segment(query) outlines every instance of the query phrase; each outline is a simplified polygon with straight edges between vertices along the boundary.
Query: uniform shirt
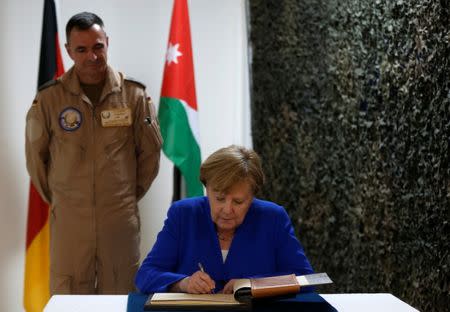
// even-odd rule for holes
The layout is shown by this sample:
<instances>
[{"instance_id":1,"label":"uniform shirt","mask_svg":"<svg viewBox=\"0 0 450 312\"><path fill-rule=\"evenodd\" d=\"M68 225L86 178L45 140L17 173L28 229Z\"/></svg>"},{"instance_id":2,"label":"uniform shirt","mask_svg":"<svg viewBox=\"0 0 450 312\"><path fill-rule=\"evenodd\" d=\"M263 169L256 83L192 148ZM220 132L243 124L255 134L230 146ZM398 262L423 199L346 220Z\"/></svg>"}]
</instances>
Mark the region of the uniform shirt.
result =
<instances>
[{"instance_id":1,"label":"uniform shirt","mask_svg":"<svg viewBox=\"0 0 450 312\"><path fill-rule=\"evenodd\" d=\"M170 285L190 275L199 270L198 263L202 264L205 270L216 283L216 291L221 290L227 281L234 278L244 278L291 274L301 275L314 273L300 243L296 237L290 220L283 207L270 202L254 199L242 224L237 228L225 262L223 262L221 251L214 224L211 219L210 206L207 196L181 200L174 203L170 208L162 230L158 235L156 243L140 267L135 280L137 288L143 293L162 292L167 292Z\"/></svg>"},{"instance_id":2,"label":"uniform shirt","mask_svg":"<svg viewBox=\"0 0 450 312\"><path fill-rule=\"evenodd\" d=\"M86 205L115 205L119 202L134 203L145 194L158 172L160 152L162 142L154 108L150 98L146 95L144 86L126 78L123 74L108 67L105 83L98 104L94 105L82 90L78 77L73 68L44 89L39 91L27 116L26 154L27 158L27 168L34 185L44 200L51 203L63 204L69 199L73 204ZM129 114L129 123L118 122L117 126L108 126L103 123L109 119L113 119L122 108L122 114Z\"/></svg>"}]
</instances>

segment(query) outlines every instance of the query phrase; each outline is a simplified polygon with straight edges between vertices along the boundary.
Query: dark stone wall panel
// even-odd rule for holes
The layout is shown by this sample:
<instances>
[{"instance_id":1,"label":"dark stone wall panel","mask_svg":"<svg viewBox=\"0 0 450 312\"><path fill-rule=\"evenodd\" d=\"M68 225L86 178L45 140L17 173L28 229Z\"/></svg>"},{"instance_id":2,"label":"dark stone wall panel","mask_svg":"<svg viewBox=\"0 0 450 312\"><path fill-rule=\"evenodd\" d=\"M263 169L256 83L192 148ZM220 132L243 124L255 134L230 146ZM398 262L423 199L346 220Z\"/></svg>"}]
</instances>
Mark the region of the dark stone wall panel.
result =
<instances>
[{"instance_id":1,"label":"dark stone wall panel","mask_svg":"<svg viewBox=\"0 0 450 312\"><path fill-rule=\"evenodd\" d=\"M250 38L253 50L252 77L252 127L254 147L261 154L268 183L263 187L263 196L284 205L288 211L316 271L327 271L336 283L320 291L351 292L390 292L423 311L445 311L450 305L449 209L450 111L450 1L414 0L409 1L341 0L249 0L251 29Z\"/></svg>"}]
</instances>

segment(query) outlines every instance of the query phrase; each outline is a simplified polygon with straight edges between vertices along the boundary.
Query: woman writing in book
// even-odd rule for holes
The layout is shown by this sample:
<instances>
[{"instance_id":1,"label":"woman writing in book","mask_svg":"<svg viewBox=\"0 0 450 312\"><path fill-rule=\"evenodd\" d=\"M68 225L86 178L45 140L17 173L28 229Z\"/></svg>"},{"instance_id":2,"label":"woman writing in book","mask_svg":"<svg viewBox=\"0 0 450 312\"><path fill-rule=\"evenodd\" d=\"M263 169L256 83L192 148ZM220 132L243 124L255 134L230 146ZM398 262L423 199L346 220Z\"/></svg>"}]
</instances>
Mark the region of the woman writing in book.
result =
<instances>
[{"instance_id":1,"label":"woman writing in book","mask_svg":"<svg viewBox=\"0 0 450 312\"><path fill-rule=\"evenodd\" d=\"M206 159L200 168L200 178L206 189L207 196L184 199L173 203L169 210L162 230L158 235L156 242L139 269L135 280L137 288L143 293L166 292L207 293L215 292L232 293L235 279L273 276L287 274L306 275L314 272L300 243L296 237L289 217L283 207L271 202L254 198L265 180L259 156L252 150L233 145L218 150Z\"/></svg>"}]
</instances>

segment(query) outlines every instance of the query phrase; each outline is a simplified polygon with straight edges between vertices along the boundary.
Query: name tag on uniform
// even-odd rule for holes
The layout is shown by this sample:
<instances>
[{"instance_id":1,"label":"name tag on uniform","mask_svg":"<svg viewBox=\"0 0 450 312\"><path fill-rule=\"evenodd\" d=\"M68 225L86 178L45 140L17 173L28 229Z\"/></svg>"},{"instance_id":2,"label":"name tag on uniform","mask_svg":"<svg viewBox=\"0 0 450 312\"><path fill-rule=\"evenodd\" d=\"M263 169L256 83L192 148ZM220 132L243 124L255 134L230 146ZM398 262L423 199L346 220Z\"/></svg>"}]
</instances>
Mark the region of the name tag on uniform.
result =
<instances>
[{"instance_id":1,"label":"name tag on uniform","mask_svg":"<svg viewBox=\"0 0 450 312\"><path fill-rule=\"evenodd\" d=\"M129 126L132 124L131 113L131 109L127 107L128 108L119 108L101 111L101 122L103 127Z\"/></svg>"}]
</instances>

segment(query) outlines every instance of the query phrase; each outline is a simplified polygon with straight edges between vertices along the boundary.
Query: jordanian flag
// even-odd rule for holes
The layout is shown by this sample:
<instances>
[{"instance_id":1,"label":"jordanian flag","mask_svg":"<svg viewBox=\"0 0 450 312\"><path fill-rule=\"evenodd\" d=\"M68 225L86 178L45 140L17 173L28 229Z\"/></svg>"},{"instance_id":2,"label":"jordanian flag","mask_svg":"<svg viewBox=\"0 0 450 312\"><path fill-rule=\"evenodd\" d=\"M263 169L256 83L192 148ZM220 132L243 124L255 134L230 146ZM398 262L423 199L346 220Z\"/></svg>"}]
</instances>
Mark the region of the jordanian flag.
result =
<instances>
[{"instance_id":1,"label":"jordanian flag","mask_svg":"<svg viewBox=\"0 0 450 312\"><path fill-rule=\"evenodd\" d=\"M197 107L190 29L187 0L175 0L172 15L172 19L165 65L161 96L158 114L162 135L164 140L163 150L166 155L181 172L185 182L187 197L203 195L203 188L199 178L199 172L201 161Z\"/></svg>"},{"instance_id":2,"label":"jordanian flag","mask_svg":"<svg viewBox=\"0 0 450 312\"><path fill-rule=\"evenodd\" d=\"M50 297L49 286L49 207L43 200L30 182L27 228L26 241L25 275L24 284L24 307L27 312L35 312L42 311ZM41 43L38 86L63 74L64 70L59 45L55 4L53 0L45 0Z\"/></svg>"}]
</instances>

